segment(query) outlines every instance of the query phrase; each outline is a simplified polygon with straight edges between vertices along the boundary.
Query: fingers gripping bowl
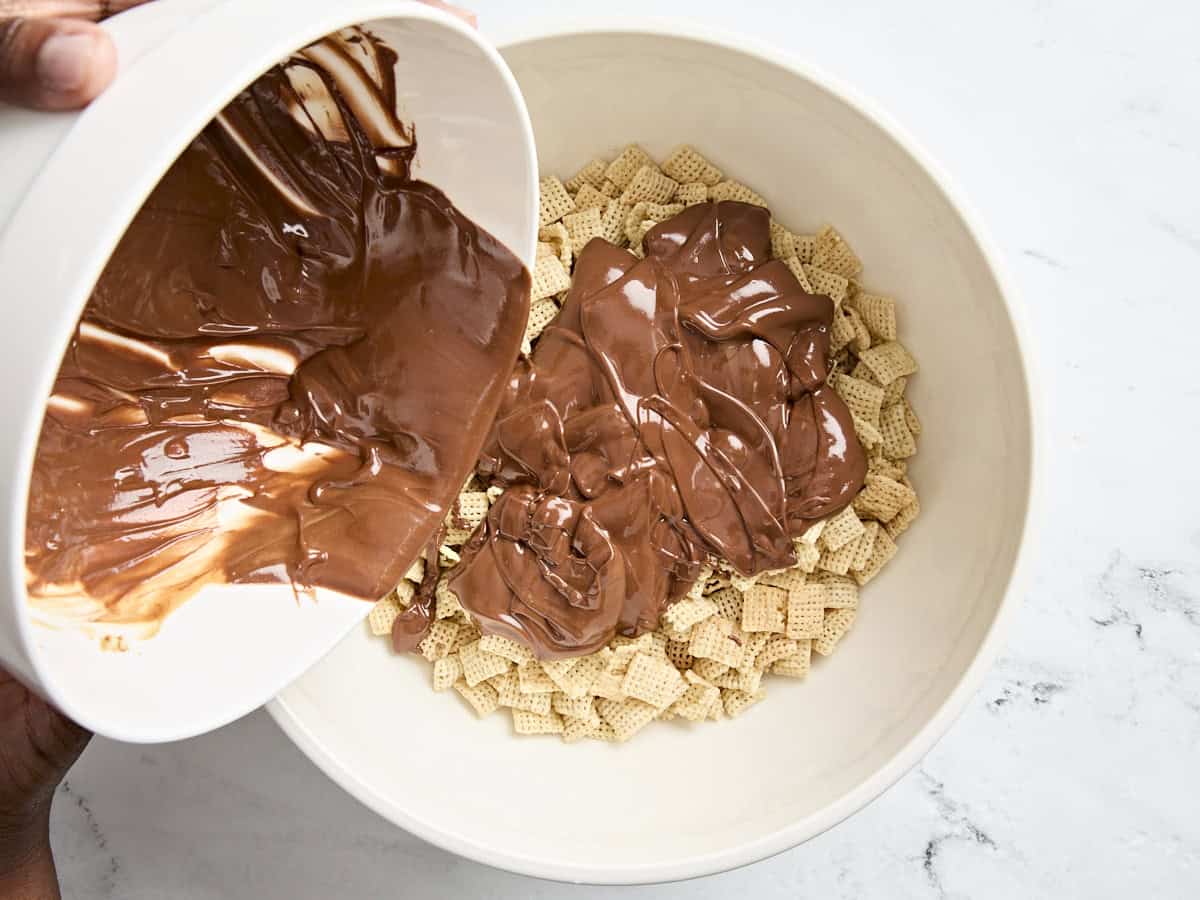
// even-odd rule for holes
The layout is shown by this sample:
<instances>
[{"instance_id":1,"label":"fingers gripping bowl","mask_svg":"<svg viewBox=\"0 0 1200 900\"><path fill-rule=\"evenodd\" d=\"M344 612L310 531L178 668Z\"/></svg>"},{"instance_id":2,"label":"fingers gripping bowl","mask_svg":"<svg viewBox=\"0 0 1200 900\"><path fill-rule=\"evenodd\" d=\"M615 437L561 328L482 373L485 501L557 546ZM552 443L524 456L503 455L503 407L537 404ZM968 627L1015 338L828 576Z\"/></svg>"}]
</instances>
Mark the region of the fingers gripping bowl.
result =
<instances>
[{"instance_id":1,"label":"fingers gripping bowl","mask_svg":"<svg viewBox=\"0 0 1200 900\"><path fill-rule=\"evenodd\" d=\"M816 74L739 43L652 28L575 29L516 39L503 50L530 108L543 172L567 176L596 155L610 158L628 142L638 142L658 159L687 141L771 200L775 217L799 231L833 221L900 304L904 340L922 364L909 392L925 423L920 453L910 471L921 489L922 517L905 538L905 550L865 593L859 620L836 654L804 683L772 686L772 696L731 725L697 730L660 728L621 748L513 740L504 719L475 721L453 702L429 692L424 662L395 655L360 629L274 701L270 710L288 733L334 779L387 818L448 849L491 864L538 876L596 882L643 882L694 876L754 861L805 840L855 811L899 777L948 727L997 651L1000 627L1011 612L1010 587L1019 570L1035 479L1035 423L1019 330L991 251L930 164L892 127Z\"/></svg>"}]
</instances>

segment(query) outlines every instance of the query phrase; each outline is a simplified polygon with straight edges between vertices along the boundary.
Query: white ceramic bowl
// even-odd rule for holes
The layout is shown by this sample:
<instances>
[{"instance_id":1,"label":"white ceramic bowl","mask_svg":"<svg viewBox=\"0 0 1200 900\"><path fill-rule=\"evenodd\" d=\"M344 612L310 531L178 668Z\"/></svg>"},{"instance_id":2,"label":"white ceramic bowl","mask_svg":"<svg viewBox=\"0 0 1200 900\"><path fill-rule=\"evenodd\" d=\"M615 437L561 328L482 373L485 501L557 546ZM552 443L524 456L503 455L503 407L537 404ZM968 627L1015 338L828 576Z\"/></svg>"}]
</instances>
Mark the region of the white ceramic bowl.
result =
<instances>
[{"instance_id":1,"label":"white ceramic bowl","mask_svg":"<svg viewBox=\"0 0 1200 900\"><path fill-rule=\"evenodd\" d=\"M33 113L0 106L0 277L6 309L0 344L4 364L0 411L8 436L0 446L0 504L4 525L0 551L0 660L86 727L129 742L172 740L215 728L262 704L334 645L370 608L364 602L326 593L299 605L287 586L209 587L170 617L159 635L124 654L106 653L77 634L30 626L26 612L24 565L25 510L31 464L47 396L61 357L96 277L128 223L164 171L198 131L241 89L275 62L308 43L347 25L364 23L398 51L397 80L402 116L415 125L418 143L415 173L446 191L460 208L525 259L531 260L536 230L536 164L529 122L514 81L495 50L462 22L424 4L389 0L162 0L121 15L108 24L122 55L117 82L83 114Z\"/></svg>"},{"instance_id":2,"label":"white ceramic bowl","mask_svg":"<svg viewBox=\"0 0 1200 900\"><path fill-rule=\"evenodd\" d=\"M910 394L925 426L913 472L924 510L887 571L866 589L857 623L836 654L818 664L805 683L771 680L768 699L735 721L700 727L651 726L627 745L564 745L553 739L514 739L502 715L478 722L453 695L433 694L424 661L393 656L387 644L357 629L322 662L282 693L270 707L279 724L331 777L380 814L438 845L486 863L536 876L587 882L650 882L707 874L757 860L808 839L863 806L914 764L952 723L999 650L1001 626L1011 615L1035 482L1035 419L1015 304L998 271L997 256L938 168L888 119L817 71L746 41L696 33L674 23L641 27L576 27L517 38L502 48L531 112L543 171L568 176L594 155L610 155L632 140L658 156L687 141L767 197L780 220L803 231L834 221L867 263L867 282L899 297L902 337L922 364Z\"/></svg>"}]
</instances>

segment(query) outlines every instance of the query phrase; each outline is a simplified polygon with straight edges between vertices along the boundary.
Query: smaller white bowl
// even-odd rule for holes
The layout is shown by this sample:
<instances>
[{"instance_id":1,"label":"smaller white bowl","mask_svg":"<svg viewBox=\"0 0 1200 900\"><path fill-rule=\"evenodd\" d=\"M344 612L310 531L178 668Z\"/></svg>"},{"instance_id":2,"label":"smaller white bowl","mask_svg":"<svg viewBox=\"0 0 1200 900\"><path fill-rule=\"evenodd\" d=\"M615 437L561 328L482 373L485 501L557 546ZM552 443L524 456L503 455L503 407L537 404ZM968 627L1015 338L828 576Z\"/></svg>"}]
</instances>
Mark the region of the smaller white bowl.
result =
<instances>
[{"instance_id":1,"label":"smaller white bowl","mask_svg":"<svg viewBox=\"0 0 1200 900\"><path fill-rule=\"evenodd\" d=\"M138 742L174 740L211 730L257 707L323 655L370 609L367 603L327 592L299 604L288 586L208 587L169 618L159 635L125 653L102 652L95 640L31 625L27 613L24 561L26 499L33 456L45 405L60 359L98 274L141 203L184 147L234 95L274 63L318 38L349 25L363 24L396 50L400 114L415 126L419 149L414 174L446 191L458 207L528 262L532 260L537 224L537 167L529 121L514 80L496 51L459 20L424 4L391 0L164 0L123 13L106 24L119 46L122 70L113 86L83 113L37 113L0 106L0 280L8 309L0 338L5 388L0 393L0 419L9 429L0 449L0 662L83 725L112 738Z\"/></svg>"},{"instance_id":2,"label":"smaller white bowl","mask_svg":"<svg viewBox=\"0 0 1200 900\"><path fill-rule=\"evenodd\" d=\"M523 36L502 49L529 105L544 171L568 176L595 155L611 155L634 140L659 157L687 141L768 198L781 222L809 232L828 220L844 232L866 263L867 284L898 297L901 337L922 364L910 392L925 427L913 472L924 510L891 566L864 591L858 623L832 657L821 661L803 684L773 678L767 699L734 722L700 726L653 725L625 746L562 744L554 739L514 738L504 715L477 722L455 697L430 692L428 667L356 629L333 653L280 695L270 709L287 733L333 778L382 815L436 844L480 861L527 874L563 880L611 883L664 881L707 874L759 860L807 839L862 807L917 761L947 728L974 692L1001 645L1001 626L1010 616L1035 485L1035 418L1016 304L1003 282L997 256L938 168L887 118L819 72L749 41L669 23L569 27Z\"/></svg>"}]
</instances>

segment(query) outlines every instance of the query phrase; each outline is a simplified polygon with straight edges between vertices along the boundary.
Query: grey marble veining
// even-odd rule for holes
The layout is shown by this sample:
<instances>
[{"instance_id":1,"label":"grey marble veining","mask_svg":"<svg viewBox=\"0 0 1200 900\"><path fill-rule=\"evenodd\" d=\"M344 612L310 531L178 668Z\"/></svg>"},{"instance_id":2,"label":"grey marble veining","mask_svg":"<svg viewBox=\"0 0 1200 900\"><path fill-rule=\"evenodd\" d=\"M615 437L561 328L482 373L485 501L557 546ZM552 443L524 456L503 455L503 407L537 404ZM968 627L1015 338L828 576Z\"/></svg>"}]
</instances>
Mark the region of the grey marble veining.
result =
<instances>
[{"instance_id":1,"label":"grey marble veining","mask_svg":"<svg viewBox=\"0 0 1200 900\"><path fill-rule=\"evenodd\" d=\"M1200 50L1200 9L1182 0L1123 4L1062 0L961 3L938 0L771 3L662 0L652 10L751 33L819 64L878 100L941 160L990 226L1029 309L1051 451L1046 462L1047 501L1035 576L1004 655L961 720L917 769L860 814L804 846L743 870L683 884L627 889L626 896L652 898L831 898L1192 897L1200 895L1200 471L1193 459L1200 434L1200 297ZM79 898L602 897L617 889L560 886L501 873L452 857L386 824L328 781L258 712L213 735L177 745L137 749L96 741L60 791L52 823L66 894ZM538 15L537 4L478 0L485 31ZM555 4L561 14L591 15L599 8L574 0ZM608 0L607 10L642 15L644 2Z\"/></svg>"}]
</instances>

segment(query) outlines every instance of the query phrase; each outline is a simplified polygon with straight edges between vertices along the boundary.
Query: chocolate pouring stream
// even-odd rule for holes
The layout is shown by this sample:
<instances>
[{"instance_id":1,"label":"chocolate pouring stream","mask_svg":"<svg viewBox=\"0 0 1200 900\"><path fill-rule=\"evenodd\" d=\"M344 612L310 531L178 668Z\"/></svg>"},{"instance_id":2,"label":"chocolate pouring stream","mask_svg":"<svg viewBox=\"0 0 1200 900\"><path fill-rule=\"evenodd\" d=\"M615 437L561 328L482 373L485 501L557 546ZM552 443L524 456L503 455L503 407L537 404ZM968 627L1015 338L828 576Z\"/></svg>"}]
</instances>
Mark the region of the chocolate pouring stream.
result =
<instances>
[{"instance_id":1,"label":"chocolate pouring stream","mask_svg":"<svg viewBox=\"0 0 1200 900\"><path fill-rule=\"evenodd\" d=\"M540 658L568 657L595 651L615 636L654 629L665 606L686 593L709 554L725 559L745 575L795 564L793 541L810 523L847 507L863 483L867 466L846 405L829 385L831 299L806 293L783 261L770 259L769 212L737 201L695 205L646 233L643 260L598 238L586 245L575 267L573 286L558 317L543 333L531 359L518 362L477 471L484 479L507 488L466 546L449 586L483 629L529 644ZM398 648L411 645L411 626L394 633Z\"/></svg>"},{"instance_id":2,"label":"chocolate pouring stream","mask_svg":"<svg viewBox=\"0 0 1200 900\"><path fill-rule=\"evenodd\" d=\"M267 73L236 98L181 155L137 215L94 289L60 369L40 436L28 509L27 574L34 614L47 621L90 621L155 629L169 611L207 583L276 582L375 599L392 589L435 531L475 461L518 353L528 309L529 275L515 256L462 215L440 191L409 176L416 145L411 131L395 118L394 54L365 32L352 30L313 45Z\"/></svg>"}]
</instances>

